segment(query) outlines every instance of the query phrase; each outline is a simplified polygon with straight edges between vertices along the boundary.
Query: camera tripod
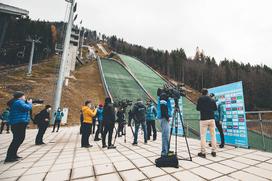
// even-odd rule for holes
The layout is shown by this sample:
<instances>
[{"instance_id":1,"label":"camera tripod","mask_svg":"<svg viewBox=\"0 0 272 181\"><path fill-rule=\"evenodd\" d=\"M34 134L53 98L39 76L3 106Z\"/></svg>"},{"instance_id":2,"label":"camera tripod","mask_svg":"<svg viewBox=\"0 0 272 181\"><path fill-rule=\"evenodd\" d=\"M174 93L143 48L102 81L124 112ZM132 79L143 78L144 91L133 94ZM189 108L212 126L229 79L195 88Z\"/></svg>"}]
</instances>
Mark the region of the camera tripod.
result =
<instances>
[{"instance_id":1,"label":"camera tripod","mask_svg":"<svg viewBox=\"0 0 272 181\"><path fill-rule=\"evenodd\" d=\"M179 122L178 118L180 118L181 123L183 130L184 136L186 143L187 148L189 156L189 159L177 158L179 159L177 160L181 160L192 161L192 159L188 143L186 134L184 124L182 117L181 112L178 105L176 105L175 108L172 120L170 132L169 142L168 149L169 149L168 151L170 150L170 146L171 140L172 135L174 126L175 124L175 155L178 157L177 148L177 144L178 128L178 122Z\"/></svg>"},{"instance_id":2,"label":"camera tripod","mask_svg":"<svg viewBox=\"0 0 272 181\"><path fill-rule=\"evenodd\" d=\"M118 127L119 128L120 124L121 125L123 126L124 134L123 133L124 137L124 143L126 143L126 121L125 121L121 123L120 123ZM117 137L119 129L118 128L117 130L114 124L115 134L113 145L115 145L115 144Z\"/></svg>"}]
</instances>

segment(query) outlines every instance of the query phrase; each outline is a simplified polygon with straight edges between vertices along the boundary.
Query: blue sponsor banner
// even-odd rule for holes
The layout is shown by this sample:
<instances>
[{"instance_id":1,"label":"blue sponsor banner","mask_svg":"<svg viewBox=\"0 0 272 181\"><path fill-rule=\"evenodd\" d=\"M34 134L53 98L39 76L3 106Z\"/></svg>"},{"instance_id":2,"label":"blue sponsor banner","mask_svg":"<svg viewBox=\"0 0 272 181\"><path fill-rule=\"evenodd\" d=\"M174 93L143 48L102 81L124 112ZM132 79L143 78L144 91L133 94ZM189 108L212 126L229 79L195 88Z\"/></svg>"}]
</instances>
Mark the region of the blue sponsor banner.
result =
<instances>
[{"instance_id":1,"label":"blue sponsor banner","mask_svg":"<svg viewBox=\"0 0 272 181\"><path fill-rule=\"evenodd\" d=\"M181 121L183 121L183 111L182 96L179 100L179 107L181 114L182 120L180 120L180 118L179 114L176 114L176 116L175 120L177 121L178 127L178 134L179 136L183 136L183 134L184 134L182 125ZM174 99L171 99L172 113L172 114L174 117L175 104ZM173 122L171 121L173 121L173 117L171 118L170 117L170 121L169 124L171 129L171 127ZM175 123L174 121L173 130L172 134L175 134Z\"/></svg>"},{"instance_id":2,"label":"blue sponsor banner","mask_svg":"<svg viewBox=\"0 0 272 181\"><path fill-rule=\"evenodd\" d=\"M248 140L246 120L245 109L243 89L242 81L234 83L208 89L209 93L215 94L215 98L217 101L217 105L220 105L222 110L222 125L225 138L225 144L235 145L241 147L248 147ZM220 142L220 134L216 128L216 136L217 142ZM209 130L207 134L207 139L210 140L210 135Z\"/></svg>"}]
</instances>

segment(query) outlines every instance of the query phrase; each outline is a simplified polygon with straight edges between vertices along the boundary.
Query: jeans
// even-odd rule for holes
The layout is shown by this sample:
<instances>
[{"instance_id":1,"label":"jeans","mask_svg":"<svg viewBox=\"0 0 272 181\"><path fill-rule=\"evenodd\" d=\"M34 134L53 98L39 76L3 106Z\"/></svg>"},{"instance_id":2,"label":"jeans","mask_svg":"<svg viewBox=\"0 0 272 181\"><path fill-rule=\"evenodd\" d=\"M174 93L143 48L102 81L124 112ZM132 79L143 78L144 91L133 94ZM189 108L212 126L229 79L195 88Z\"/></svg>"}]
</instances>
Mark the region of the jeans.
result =
<instances>
[{"instance_id":1,"label":"jeans","mask_svg":"<svg viewBox=\"0 0 272 181\"><path fill-rule=\"evenodd\" d=\"M169 151L169 133L170 135L169 128L169 123L167 119L163 118L161 120L160 118L162 133L162 148L161 155L163 156L167 156Z\"/></svg>"},{"instance_id":2,"label":"jeans","mask_svg":"<svg viewBox=\"0 0 272 181\"><path fill-rule=\"evenodd\" d=\"M109 134L108 137L108 146L111 146L112 144L112 136L114 127L114 123L109 123L105 125L103 129L102 140L102 144L105 145L106 145L106 137L107 133Z\"/></svg>"},{"instance_id":3,"label":"jeans","mask_svg":"<svg viewBox=\"0 0 272 181\"><path fill-rule=\"evenodd\" d=\"M8 149L6 159L13 159L17 157L17 152L20 146L23 142L25 138L26 129L27 125L26 123L18 123L14 125L11 125L11 130L13 134L13 138L11 143Z\"/></svg>"},{"instance_id":4,"label":"jeans","mask_svg":"<svg viewBox=\"0 0 272 181\"><path fill-rule=\"evenodd\" d=\"M48 126L49 125L41 125L39 126L38 127L38 133L36 137L35 144L39 144L43 143L43 137L45 133Z\"/></svg>"},{"instance_id":5,"label":"jeans","mask_svg":"<svg viewBox=\"0 0 272 181\"><path fill-rule=\"evenodd\" d=\"M141 125L144 132L144 141L147 142L147 133L146 122L144 121L142 122L138 122L136 123L135 121L135 132L134 139L134 143L139 143L137 141L138 137L138 133L140 125Z\"/></svg>"},{"instance_id":6,"label":"jeans","mask_svg":"<svg viewBox=\"0 0 272 181\"><path fill-rule=\"evenodd\" d=\"M201 152L204 154L206 154L206 136L207 128L209 128L210 133L211 137L212 151L212 152L216 152L216 142L215 125L215 120L213 119L209 119L211 120L201 120L200 122L200 126L201 142Z\"/></svg>"},{"instance_id":7,"label":"jeans","mask_svg":"<svg viewBox=\"0 0 272 181\"><path fill-rule=\"evenodd\" d=\"M157 136L156 125L155 124L155 120L147 120L147 137L149 141L151 134L151 127L153 131L153 140L156 140Z\"/></svg>"},{"instance_id":8,"label":"jeans","mask_svg":"<svg viewBox=\"0 0 272 181\"><path fill-rule=\"evenodd\" d=\"M93 124L89 123L83 123L82 126L82 134L81 145L82 147L87 146L91 145L89 143L89 139L91 132L91 125Z\"/></svg>"},{"instance_id":9,"label":"jeans","mask_svg":"<svg viewBox=\"0 0 272 181\"><path fill-rule=\"evenodd\" d=\"M102 128L103 130L102 126L102 122L98 122L97 129L95 135L95 139L98 139L99 138L99 134L100 132L102 136L103 131Z\"/></svg>"}]
</instances>

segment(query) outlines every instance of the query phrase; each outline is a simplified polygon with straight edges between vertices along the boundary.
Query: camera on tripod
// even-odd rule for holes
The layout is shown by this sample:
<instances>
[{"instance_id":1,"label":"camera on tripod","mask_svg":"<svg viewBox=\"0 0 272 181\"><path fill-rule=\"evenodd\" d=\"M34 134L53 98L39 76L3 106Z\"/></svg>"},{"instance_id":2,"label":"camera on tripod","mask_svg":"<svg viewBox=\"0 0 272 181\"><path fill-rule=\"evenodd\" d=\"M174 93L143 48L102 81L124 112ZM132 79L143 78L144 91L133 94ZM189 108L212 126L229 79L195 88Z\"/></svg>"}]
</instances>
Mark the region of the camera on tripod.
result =
<instances>
[{"instance_id":1,"label":"camera on tripod","mask_svg":"<svg viewBox=\"0 0 272 181\"><path fill-rule=\"evenodd\" d=\"M186 96L185 88L184 84L178 84L175 86L169 84L165 84L163 88L158 88L157 91L157 96L158 96L162 99L168 100L166 99L173 98L175 100L175 104L176 108L178 105L178 101L181 96Z\"/></svg>"},{"instance_id":2,"label":"camera on tripod","mask_svg":"<svg viewBox=\"0 0 272 181\"><path fill-rule=\"evenodd\" d=\"M127 99L121 99L123 100L118 100L114 102L113 106L121 109L126 109L127 107L132 105L132 101Z\"/></svg>"}]
</instances>

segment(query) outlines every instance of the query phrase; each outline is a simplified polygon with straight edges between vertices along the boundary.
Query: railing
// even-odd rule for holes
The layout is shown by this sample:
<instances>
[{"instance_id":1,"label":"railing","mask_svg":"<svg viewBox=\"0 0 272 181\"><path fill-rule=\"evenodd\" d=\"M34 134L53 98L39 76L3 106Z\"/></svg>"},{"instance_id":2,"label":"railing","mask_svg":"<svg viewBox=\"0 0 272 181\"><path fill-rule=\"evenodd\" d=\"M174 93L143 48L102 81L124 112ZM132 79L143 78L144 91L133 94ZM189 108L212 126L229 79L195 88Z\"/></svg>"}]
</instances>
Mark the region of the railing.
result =
<instances>
[{"instance_id":1,"label":"railing","mask_svg":"<svg viewBox=\"0 0 272 181\"><path fill-rule=\"evenodd\" d=\"M247 120L248 138L250 147L253 148L262 150L272 152L272 111L248 111L250 112L246 112Z\"/></svg>"}]
</instances>

